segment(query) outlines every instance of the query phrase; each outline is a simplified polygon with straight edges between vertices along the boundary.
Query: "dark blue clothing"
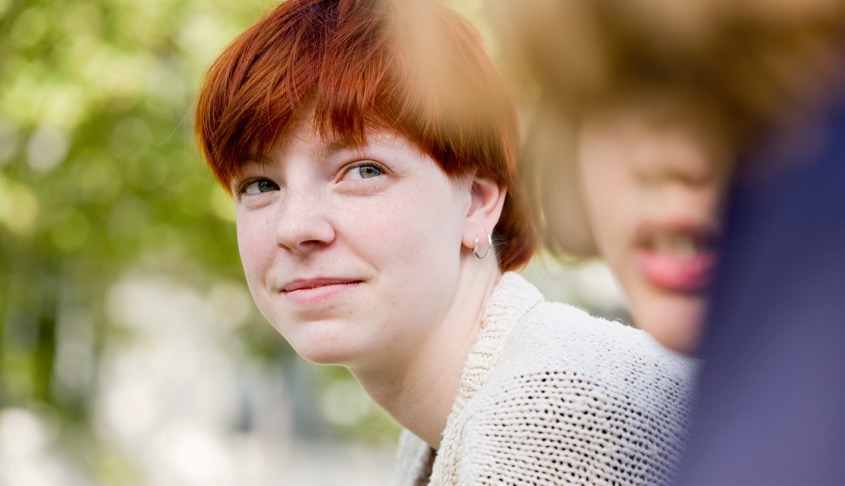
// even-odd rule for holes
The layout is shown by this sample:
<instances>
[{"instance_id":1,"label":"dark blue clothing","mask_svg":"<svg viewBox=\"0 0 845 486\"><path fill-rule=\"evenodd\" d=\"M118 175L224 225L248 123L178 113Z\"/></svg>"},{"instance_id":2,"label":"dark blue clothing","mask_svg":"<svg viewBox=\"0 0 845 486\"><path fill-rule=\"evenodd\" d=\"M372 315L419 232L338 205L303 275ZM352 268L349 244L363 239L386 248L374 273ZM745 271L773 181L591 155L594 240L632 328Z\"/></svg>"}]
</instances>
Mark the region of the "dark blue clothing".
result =
<instances>
[{"instance_id":1,"label":"dark blue clothing","mask_svg":"<svg viewBox=\"0 0 845 486\"><path fill-rule=\"evenodd\" d=\"M690 434L687 452L678 484L741 485L799 484L804 485L845 484L845 100L831 99L824 110L772 135L765 146L756 148L748 161L763 174L740 181L732 192L726 215L726 231L701 353L704 363L697 396L697 410Z\"/></svg>"}]
</instances>

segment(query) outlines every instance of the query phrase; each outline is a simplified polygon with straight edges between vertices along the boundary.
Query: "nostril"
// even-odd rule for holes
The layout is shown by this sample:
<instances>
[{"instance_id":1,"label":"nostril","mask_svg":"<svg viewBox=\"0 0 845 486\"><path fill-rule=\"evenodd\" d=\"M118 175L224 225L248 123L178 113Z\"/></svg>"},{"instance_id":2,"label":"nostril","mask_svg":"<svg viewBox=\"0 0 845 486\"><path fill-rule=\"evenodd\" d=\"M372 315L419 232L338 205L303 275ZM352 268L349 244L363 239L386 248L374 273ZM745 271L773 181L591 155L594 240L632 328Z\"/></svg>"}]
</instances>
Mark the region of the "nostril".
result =
<instances>
[{"instance_id":1,"label":"nostril","mask_svg":"<svg viewBox=\"0 0 845 486\"><path fill-rule=\"evenodd\" d=\"M299 244L302 246L307 247L318 247L325 246L330 242L313 239L314 240L309 240L303 241Z\"/></svg>"},{"instance_id":2,"label":"nostril","mask_svg":"<svg viewBox=\"0 0 845 486\"><path fill-rule=\"evenodd\" d=\"M331 223L325 218L315 214L311 214L307 217L287 218L280 220L276 228L276 242L279 247L295 253L309 252L323 248L331 244L335 238L335 230Z\"/></svg>"}]
</instances>

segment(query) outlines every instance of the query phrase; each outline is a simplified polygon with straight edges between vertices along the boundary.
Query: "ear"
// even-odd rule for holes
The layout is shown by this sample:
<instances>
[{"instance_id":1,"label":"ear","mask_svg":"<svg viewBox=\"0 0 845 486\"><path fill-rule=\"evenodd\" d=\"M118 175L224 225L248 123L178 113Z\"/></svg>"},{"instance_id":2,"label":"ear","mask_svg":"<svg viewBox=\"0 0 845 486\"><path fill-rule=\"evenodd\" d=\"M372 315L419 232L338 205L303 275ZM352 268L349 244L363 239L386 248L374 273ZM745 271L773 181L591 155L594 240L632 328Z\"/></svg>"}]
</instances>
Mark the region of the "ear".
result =
<instances>
[{"instance_id":1,"label":"ear","mask_svg":"<svg viewBox=\"0 0 845 486\"><path fill-rule=\"evenodd\" d=\"M472 181L470 196L470 202L465 221L462 243L465 247L472 249L476 239L480 242L486 242L488 236L493 230L500 218L507 190L491 179L474 177Z\"/></svg>"}]
</instances>

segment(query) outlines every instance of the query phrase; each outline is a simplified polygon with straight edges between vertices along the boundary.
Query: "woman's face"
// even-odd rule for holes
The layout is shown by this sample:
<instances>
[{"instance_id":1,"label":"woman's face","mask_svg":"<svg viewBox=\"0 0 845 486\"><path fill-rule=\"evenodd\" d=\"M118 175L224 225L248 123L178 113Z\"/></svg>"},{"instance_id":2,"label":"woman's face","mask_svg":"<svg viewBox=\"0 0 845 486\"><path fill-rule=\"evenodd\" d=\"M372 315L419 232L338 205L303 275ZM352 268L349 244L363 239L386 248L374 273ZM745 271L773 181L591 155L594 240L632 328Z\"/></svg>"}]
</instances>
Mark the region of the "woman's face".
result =
<instances>
[{"instance_id":1,"label":"woman's face","mask_svg":"<svg viewBox=\"0 0 845 486\"><path fill-rule=\"evenodd\" d=\"M368 133L368 145L357 148L316 134L309 117L277 145L268 161L246 163L242 173L234 183L239 249L249 288L260 311L302 357L313 362L360 366L396 363L412 354L442 321L450 308L458 280L465 217L470 204L470 182L450 179L435 162L400 136L383 132Z\"/></svg>"},{"instance_id":2,"label":"woman's face","mask_svg":"<svg viewBox=\"0 0 845 486\"><path fill-rule=\"evenodd\" d=\"M718 150L714 138L692 124L657 123L631 109L604 112L585 119L578 140L578 156L581 184L587 213L596 247L618 279L628 299L631 313L636 323L668 347L681 352L693 353L697 344L705 301L705 292L715 260L713 244L720 227L719 213L727 175L724 151Z\"/></svg>"}]
</instances>

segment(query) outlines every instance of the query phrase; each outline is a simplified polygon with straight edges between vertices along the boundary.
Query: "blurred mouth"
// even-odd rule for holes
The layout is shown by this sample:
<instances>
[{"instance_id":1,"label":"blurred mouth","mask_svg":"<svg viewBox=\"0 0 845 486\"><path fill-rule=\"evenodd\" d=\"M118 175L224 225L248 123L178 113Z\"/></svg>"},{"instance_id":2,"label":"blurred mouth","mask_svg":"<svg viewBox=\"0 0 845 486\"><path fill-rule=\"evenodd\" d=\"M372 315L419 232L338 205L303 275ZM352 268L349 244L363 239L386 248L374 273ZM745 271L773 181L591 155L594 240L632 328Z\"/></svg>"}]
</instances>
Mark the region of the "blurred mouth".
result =
<instances>
[{"instance_id":1,"label":"blurred mouth","mask_svg":"<svg viewBox=\"0 0 845 486\"><path fill-rule=\"evenodd\" d=\"M345 293L353 289L364 281L358 279L336 278L311 278L309 279L299 279L288 282L281 288L281 294L288 298L294 303L302 305L314 304L328 301Z\"/></svg>"},{"instance_id":2,"label":"blurred mouth","mask_svg":"<svg viewBox=\"0 0 845 486\"><path fill-rule=\"evenodd\" d=\"M710 283L717 258L715 247L715 233L701 228L695 229L678 229L650 232L640 239L636 252L639 270L645 279L656 287L673 292L695 293L702 292Z\"/></svg>"}]
</instances>

